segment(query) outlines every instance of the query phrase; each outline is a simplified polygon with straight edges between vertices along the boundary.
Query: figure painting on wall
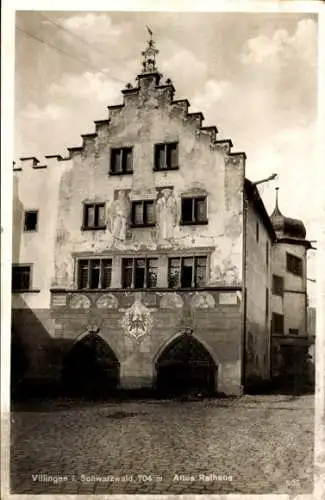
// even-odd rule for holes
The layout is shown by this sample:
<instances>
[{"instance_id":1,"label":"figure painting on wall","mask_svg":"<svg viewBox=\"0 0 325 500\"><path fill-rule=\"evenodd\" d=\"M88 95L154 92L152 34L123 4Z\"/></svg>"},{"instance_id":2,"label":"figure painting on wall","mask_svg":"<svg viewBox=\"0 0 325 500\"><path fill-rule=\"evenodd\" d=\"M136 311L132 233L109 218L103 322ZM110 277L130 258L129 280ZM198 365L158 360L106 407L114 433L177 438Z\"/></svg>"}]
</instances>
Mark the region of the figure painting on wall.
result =
<instances>
[{"instance_id":1,"label":"figure painting on wall","mask_svg":"<svg viewBox=\"0 0 325 500\"><path fill-rule=\"evenodd\" d=\"M173 230L177 223L177 205L175 197L173 192L171 188L166 188L161 191L161 195L157 201L156 208L157 217L158 233L157 233L159 241L165 241L169 239L173 236Z\"/></svg>"},{"instance_id":2,"label":"figure painting on wall","mask_svg":"<svg viewBox=\"0 0 325 500\"><path fill-rule=\"evenodd\" d=\"M118 240L122 241L126 240L127 229L127 225L129 214L129 210L130 204L129 199L128 192L124 190L120 190L118 193L118 197L112 204L110 218L110 229L113 237Z\"/></svg>"}]
</instances>

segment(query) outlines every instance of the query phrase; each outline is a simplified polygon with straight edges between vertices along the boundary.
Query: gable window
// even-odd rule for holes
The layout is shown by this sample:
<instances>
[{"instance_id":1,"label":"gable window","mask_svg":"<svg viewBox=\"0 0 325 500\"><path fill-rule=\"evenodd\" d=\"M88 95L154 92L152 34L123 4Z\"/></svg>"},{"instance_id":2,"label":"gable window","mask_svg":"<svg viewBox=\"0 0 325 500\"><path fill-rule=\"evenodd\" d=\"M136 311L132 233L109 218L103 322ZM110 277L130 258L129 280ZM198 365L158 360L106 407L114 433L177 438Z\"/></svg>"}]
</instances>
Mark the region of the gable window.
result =
<instances>
[{"instance_id":1,"label":"gable window","mask_svg":"<svg viewBox=\"0 0 325 500\"><path fill-rule=\"evenodd\" d=\"M38 211L36 210L30 210L25 212L24 221L24 231L27 232L32 232L37 231L38 215Z\"/></svg>"},{"instance_id":2,"label":"gable window","mask_svg":"<svg viewBox=\"0 0 325 500\"><path fill-rule=\"evenodd\" d=\"M13 265L12 268L12 291L27 290L31 289L31 266L29 265Z\"/></svg>"},{"instance_id":3,"label":"gable window","mask_svg":"<svg viewBox=\"0 0 325 500\"><path fill-rule=\"evenodd\" d=\"M168 143L164 144L155 144L154 170L172 170L178 168L178 143Z\"/></svg>"},{"instance_id":4,"label":"gable window","mask_svg":"<svg viewBox=\"0 0 325 500\"><path fill-rule=\"evenodd\" d=\"M78 289L105 289L111 287L112 265L112 259L80 259L78 262Z\"/></svg>"},{"instance_id":5,"label":"gable window","mask_svg":"<svg viewBox=\"0 0 325 500\"><path fill-rule=\"evenodd\" d=\"M273 313L272 316L272 333L281 334L285 333L284 332L284 315L275 313Z\"/></svg>"},{"instance_id":6,"label":"gable window","mask_svg":"<svg viewBox=\"0 0 325 500\"><path fill-rule=\"evenodd\" d=\"M169 288L188 288L201 287L206 284L206 276L207 257L191 257L169 258L169 266L168 283Z\"/></svg>"},{"instance_id":7,"label":"gable window","mask_svg":"<svg viewBox=\"0 0 325 500\"><path fill-rule=\"evenodd\" d=\"M132 147L124 147L122 148L111 148L110 174L131 174L133 171L133 154Z\"/></svg>"},{"instance_id":8,"label":"gable window","mask_svg":"<svg viewBox=\"0 0 325 500\"><path fill-rule=\"evenodd\" d=\"M286 263L287 271L292 274L302 277L303 273L302 259L291 254L287 253L287 259Z\"/></svg>"},{"instance_id":9,"label":"gable window","mask_svg":"<svg viewBox=\"0 0 325 500\"><path fill-rule=\"evenodd\" d=\"M284 293L284 281L283 277L277 276L278 275L273 275L272 278L272 291L273 295L275 295L283 297Z\"/></svg>"},{"instance_id":10,"label":"gable window","mask_svg":"<svg viewBox=\"0 0 325 500\"><path fill-rule=\"evenodd\" d=\"M86 230L87 229L105 229L106 226L105 221L105 203L89 203L85 204L84 203L83 224L82 229Z\"/></svg>"},{"instance_id":11,"label":"gable window","mask_svg":"<svg viewBox=\"0 0 325 500\"><path fill-rule=\"evenodd\" d=\"M155 210L154 201L150 200L145 200L141 201L132 201L132 226L155 226Z\"/></svg>"},{"instance_id":12,"label":"gable window","mask_svg":"<svg viewBox=\"0 0 325 500\"><path fill-rule=\"evenodd\" d=\"M201 196L199 197L183 197L181 204L181 222L183 225L190 224L207 224L207 200L206 196Z\"/></svg>"},{"instance_id":13,"label":"gable window","mask_svg":"<svg viewBox=\"0 0 325 500\"><path fill-rule=\"evenodd\" d=\"M126 258L122 260L122 288L154 288L157 286L158 266L158 258Z\"/></svg>"}]
</instances>

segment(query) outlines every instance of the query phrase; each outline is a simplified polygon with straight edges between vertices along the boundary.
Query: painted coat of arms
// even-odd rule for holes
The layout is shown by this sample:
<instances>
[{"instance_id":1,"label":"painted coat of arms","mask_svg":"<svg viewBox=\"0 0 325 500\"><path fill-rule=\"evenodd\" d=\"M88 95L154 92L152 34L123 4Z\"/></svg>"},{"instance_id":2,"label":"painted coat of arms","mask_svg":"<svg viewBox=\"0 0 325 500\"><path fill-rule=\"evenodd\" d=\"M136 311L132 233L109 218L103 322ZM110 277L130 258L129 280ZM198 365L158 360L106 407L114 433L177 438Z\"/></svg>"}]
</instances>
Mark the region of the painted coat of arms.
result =
<instances>
[{"instance_id":1,"label":"painted coat of arms","mask_svg":"<svg viewBox=\"0 0 325 500\"><path fill-rule=\"evenodd\" d=\"M126 333L136 338L137 339L145 335L150 333L153 325L153 319L150 311L147 307L143 305L139 299L136 299L132 306L126 311L121 321L121 324L125 332Z\"/></svg>"}]
</instances>

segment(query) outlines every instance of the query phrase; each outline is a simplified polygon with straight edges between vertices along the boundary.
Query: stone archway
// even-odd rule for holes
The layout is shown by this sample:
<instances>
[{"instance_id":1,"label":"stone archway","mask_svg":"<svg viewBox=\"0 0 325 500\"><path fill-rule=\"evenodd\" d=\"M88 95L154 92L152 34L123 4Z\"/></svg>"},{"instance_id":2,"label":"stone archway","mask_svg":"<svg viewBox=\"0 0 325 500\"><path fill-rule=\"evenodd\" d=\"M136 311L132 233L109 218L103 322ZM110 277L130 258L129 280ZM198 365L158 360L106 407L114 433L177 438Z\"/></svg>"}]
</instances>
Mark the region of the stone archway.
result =
<instances>
[{"instance_id":1,"label":"stone archway","mask_svg":"<svg viewBox=\"0 0 325 500\"><path fill-rule=\"evenodd\" d=\"M77 340L69 351L64 360L63 367L63 384L65 392L71 396L88 398L92 399L104 397L108 397L114 394L118 388L120 375L120 364L114 352L104 339L100 335L92 333L88 333L83 335Z\"/></svg>"},{"instance_id":2,"label":"stone archway","mask_svg":"<svg viewBox=\"0 0 325 500\"><path fill-rule=\"evenodd\" d=\"M163 350L158 356L155 364L156 372L155 386L159 396L178 396L188 394L194 394L211 395L216 392L217 370L217 365L208 350L194 335L182 334L172 340Z\"/></svg>"}]
</instances>

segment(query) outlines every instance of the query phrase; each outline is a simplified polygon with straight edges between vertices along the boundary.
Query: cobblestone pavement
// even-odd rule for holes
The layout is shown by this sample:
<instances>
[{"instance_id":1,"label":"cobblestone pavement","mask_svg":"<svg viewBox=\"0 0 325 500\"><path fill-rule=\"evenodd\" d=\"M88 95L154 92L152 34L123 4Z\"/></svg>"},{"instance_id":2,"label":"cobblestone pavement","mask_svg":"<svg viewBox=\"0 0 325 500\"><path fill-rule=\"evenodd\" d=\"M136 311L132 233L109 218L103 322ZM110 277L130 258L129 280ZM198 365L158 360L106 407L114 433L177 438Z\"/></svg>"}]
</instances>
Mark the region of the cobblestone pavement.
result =
<instances>
[{"instance_id":1,"label":"cobblestone pavement","mask_svg":"<svg viewBox=\"0 0 325 500\"><path fill-rule=\"evenodd\" d=\"M147 401L91 403L73 403L65 401L41 404L37 407L12 412L11 435L11 493L85 493L176 493L307 493L312 491L314 407L313 396L292 397L288 396L245 396L241 398L179 402L175 401Z\"/></svg>"}]
</instances>

